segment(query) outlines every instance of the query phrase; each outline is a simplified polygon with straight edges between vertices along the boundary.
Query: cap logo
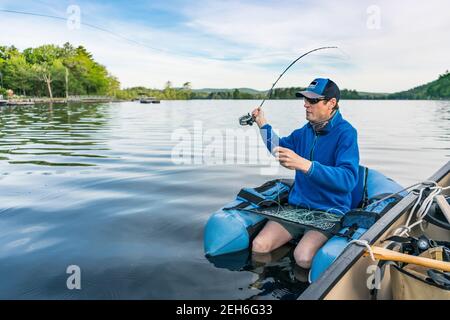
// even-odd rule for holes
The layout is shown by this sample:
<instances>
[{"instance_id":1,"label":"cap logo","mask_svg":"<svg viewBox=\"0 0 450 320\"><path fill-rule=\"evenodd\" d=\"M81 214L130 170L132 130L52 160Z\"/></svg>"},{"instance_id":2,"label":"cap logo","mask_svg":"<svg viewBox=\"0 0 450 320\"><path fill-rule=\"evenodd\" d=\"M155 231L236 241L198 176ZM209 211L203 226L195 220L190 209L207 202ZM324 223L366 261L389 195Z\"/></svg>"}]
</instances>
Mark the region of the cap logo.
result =
<instances>
[{"instance_id":1,"label":"cap logo","mask_svg":"<svg viewBox=\"0 0 450 320\"><path fill-rule=\"evenodd\" d=\"M308 88L313 89L316 87L317 83L318 82L315 81L311 82L311 83L308 87Z\"/></svg>"}]
</instances>

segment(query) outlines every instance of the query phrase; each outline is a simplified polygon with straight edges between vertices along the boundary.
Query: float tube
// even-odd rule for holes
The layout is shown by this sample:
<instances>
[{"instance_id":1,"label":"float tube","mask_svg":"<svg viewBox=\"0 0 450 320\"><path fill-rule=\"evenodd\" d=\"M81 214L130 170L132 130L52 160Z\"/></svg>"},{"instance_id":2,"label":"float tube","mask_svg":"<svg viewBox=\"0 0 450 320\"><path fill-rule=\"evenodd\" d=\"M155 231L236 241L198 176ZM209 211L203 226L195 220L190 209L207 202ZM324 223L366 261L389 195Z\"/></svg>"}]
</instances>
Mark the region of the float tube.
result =
<instances>
[{"instance_id":1,"label":"float tube","mask_svg":"<svg viewBox=\"0 0 450 320\"><path fill-rule=\"evenodd\" d=\"M292 179L270 180L258 188L242 188L235 200L229 203L211 215L206 224L204 231L204 250L207 257L212 257L248 249L254 236L258 233L267 221L264 216L248 211L275 203L286 202L293 183ZM359 171L358 183L352 192L352 209L361 209L365 212L375 213L380 216L386 212L406 194L402 186L375 170L360 166ZM362 223L352 227L344 222L339 233L346 236L337 235L328 240L322 248L318 251L313 260L310 272L310 282L314 282L334 261L344 250L350 240L359 238L371 227ZM380 202L380 200L391 194L396 195ZM351 220L349 215L347 220Z\"/></svg>"}]
</instances>

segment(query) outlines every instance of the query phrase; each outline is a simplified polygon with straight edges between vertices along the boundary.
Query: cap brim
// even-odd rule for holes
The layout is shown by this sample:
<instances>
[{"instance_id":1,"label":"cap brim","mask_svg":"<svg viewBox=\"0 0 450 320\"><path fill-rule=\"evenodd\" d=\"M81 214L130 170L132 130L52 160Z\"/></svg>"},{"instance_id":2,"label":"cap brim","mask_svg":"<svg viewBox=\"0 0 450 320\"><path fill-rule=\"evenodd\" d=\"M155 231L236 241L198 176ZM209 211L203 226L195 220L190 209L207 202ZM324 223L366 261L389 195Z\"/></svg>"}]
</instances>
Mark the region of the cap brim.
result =
<instances>
[{"instance_id":1,"label":"cap brim","mask_svg":"<svg viewBox=\"0 0 450 320\"><path fill-rule=\"evenodd\" d=\"M311 99L322 99L325 97L323 96L318 94L311 91L300 91L295 93L297 98L301 98L305 97Z\"/></svg>"}]
</instances>

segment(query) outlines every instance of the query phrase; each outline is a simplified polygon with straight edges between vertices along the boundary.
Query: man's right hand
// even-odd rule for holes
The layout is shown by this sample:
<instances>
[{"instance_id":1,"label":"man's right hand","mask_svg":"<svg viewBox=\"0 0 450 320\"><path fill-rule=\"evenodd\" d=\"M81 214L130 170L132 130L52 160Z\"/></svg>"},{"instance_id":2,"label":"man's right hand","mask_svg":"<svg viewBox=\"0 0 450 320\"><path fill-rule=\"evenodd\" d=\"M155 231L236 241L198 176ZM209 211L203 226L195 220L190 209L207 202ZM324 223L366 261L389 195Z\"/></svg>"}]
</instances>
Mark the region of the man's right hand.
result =
<instances>
[{"instance_id":1,"label":"man's right hand","mask_svg":"<svg viewBox=\"0 0 450 320\"><path fill-rule=\"evenodd\" d=\"M258 107L252 111L252 115L259 128L260 128L266 124L267 124L267 120L265 118L264 113L262 109Z\"/></svg>"}]
</instances>

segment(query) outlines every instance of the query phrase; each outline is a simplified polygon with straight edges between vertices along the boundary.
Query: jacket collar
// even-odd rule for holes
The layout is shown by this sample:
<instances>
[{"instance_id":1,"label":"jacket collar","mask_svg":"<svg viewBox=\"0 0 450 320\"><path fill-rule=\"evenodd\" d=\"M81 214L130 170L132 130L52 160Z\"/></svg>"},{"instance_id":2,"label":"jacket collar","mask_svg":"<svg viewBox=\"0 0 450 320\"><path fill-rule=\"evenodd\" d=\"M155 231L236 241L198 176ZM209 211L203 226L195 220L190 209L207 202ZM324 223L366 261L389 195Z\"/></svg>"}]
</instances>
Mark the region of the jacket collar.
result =
<instances>
[{"instance_id":1,"label":"jacket collar","mask_svg":"<svg viewBox=\"0 0 450 320\"><path fill-rule=\"evenodd\" d=\"M319 134L323 135L328 133L333 130L334 127L342 120L342 116L340 113L339 108L328 122L326 126L321 130ZM314 130L311 124L308 121L308 127L312 130Z\"/></svg>"}]
</instances>

